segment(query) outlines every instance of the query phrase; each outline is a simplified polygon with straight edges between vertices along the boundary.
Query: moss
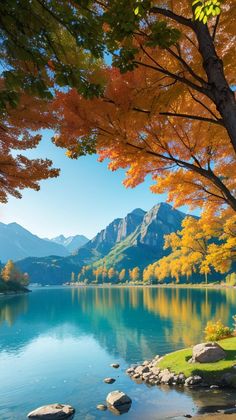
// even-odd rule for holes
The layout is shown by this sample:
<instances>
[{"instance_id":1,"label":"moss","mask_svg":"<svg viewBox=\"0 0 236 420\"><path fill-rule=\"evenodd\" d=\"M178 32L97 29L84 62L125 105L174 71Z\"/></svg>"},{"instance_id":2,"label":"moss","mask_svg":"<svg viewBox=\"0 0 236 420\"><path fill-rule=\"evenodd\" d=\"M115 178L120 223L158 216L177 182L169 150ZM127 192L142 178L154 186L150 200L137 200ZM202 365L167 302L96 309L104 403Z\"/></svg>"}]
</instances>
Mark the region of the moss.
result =
<instances>
[{"instance_id":1,"label":"moss","mask_svg":"<svg viewBox=\"0 0 236 420\"><path fill-rule=\"evenodd\" d=\"M158 362L157 366L162 369L168 368L171 371L177 373L184 373L186 377L194 375L199 375L206 380L216 380L221 378L225 373L232 372L236 374L236 370L232 368L236 363L236 337L220 340L219 344L226 352L226 358L220 361L212 363L188 363L188 361L192 355L192 349L190 348L185 349L168 354L159 362Z\"/></svg>"}]
</instances>

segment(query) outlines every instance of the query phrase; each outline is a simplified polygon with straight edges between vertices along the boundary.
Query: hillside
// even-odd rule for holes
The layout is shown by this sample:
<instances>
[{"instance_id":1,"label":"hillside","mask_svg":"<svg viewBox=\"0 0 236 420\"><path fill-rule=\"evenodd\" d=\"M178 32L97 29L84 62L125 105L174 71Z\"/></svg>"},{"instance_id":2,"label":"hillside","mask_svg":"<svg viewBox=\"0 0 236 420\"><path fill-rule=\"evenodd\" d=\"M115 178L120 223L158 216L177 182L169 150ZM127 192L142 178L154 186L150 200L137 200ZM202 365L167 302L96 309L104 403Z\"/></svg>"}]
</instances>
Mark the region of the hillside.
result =
<instances>
[{"instance_id":1,"label":"hillside","mask_svg":"<svg viewBox=\"0 0 236 420\"><path fill-rule=\"evenodd\" d=\"M91 240L79 249L75 255L66 257L29 258L18 262L18 267L23 271L29 273L32 282L44 284L60 284L70 280L73 271L76 278L82 267L87 266L97 267L101 266L112 267L119 270L122 268L132 268L136 266L142 268L164 256L166 252L163 250L164 236L165 235L180 229L182 222L186 215L165 203L161 203L153 207L150 211L146 212L141 209L136 209L123 218L117 218Z\"/></svg>"},{"instance_id":2,"label":"hillside","mask_svg":"<svg viewBox=\"0 0 236 420\"><path fill-rule=\"evenodd\" d=\"M51 255L65 256L69 255L69 253L64 246L42 239L28 231L28 230L16 223L12 223L8 224L0 223L0 261L5 262L9 259L16 261L24 258L31 257L43 257Z\"/></svg>"}]
</instances>

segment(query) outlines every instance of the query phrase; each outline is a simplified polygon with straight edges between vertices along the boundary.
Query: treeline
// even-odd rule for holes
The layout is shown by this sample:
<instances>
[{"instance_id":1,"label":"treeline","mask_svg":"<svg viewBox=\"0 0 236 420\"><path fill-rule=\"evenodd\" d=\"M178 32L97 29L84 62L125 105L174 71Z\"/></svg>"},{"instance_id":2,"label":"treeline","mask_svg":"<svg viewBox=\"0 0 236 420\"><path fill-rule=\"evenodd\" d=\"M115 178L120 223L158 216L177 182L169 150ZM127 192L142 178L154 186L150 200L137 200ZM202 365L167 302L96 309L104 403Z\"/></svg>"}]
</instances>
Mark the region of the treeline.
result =
<instances>
[{"instance_id":1,"label":"treeline","mask_svg":"<svg viewBox=\"0 0 236 420\"><path fill-rule=\"evenodd\" d=\"M25 288L29 283L29 277L28 273L22 273L15 265L12 260L8 260L8 261L5 266L2 267L0 274L0 291L7 291L24 290Z\"/></svg>"},{"instance_id":2,"label":"treeline","mask_svg":"<svg viewBox=\"0 0 236 420\"><path fill-rule=\"evenodd\" d=\"M148 265L143 271L139 267L135 267L132 269L124 269L118 270L113 267L107 268L102 266L95 268L89 265L83 267L79 273L72 272L70 279L71 283L96 284L112 283L113 284L136 283L149 285L173 283L183 283L181 284L190 283L206 283L207 281L205 275L198 273L188 273L188 275L180 275L174 270L171 272L164 267L160 267L158 263ZM226 283L230 285L236 285L236 273L231 273L225 279ZM225 278L214 275L209 277L209 282L222 280Z\"/></svg>"}]
</instances>

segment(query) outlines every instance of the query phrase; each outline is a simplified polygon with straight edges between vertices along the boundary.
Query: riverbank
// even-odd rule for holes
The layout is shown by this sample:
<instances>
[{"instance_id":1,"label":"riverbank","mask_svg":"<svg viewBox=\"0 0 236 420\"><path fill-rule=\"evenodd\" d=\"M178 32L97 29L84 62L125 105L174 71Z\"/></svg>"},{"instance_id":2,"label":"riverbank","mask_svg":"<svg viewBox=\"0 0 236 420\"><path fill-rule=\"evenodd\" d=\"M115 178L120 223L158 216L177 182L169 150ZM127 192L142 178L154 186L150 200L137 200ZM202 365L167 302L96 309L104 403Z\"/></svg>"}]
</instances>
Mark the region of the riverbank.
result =
<instances>
[{"instance_id":1,"label":"riverbank","mask_svg":"<svg viewBox=\"0 0 236 420\"><path fill-rule=\"evenodd\" d=\"M26 287L16 282L12 281L10 281L6 282L0 279L0 296L11 295L21 294L30 292L30 290L26 288Z\"/></svg>"}]
</instances>

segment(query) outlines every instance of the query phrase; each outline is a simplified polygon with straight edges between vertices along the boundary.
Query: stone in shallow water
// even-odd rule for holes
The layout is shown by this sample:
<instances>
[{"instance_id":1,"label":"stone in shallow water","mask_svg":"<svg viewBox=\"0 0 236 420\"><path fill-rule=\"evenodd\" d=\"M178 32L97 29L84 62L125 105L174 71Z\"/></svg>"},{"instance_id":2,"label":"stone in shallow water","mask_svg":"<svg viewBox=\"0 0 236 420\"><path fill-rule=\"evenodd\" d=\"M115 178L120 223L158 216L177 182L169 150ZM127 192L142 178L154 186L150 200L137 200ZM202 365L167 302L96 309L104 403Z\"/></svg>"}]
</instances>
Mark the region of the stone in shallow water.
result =
<instances>
[{"instance_id":1,"label":"stone in shallow water","mask_svg":"<svg viewBox=\"0 0 236 420\"><path fill-rule=\"evenodd\" d=\"M110 366L116 369L120 367L121 366L117 363L112 363Z\"/></svg>"},{"instance_id":2,"label":"stone in shallow water","mask_svg":"<svg viewBox=\"0 0 236 420\"><path fill-rule=\"evenodd\" d=\"M109 405L119 409L123 407L121 406L127 405L131 405L132 401L124 392L118 390L110 392L107 396L106 399L106 400Z\"/></svg>"},{"instance_id":3,"label":"stone in shallow water","mask_svg":"<svg viewBox=\"0 0 236 420\"><path fill-rule=\"evenodd\" d=\"M43 420L55 420L59 419L62 420L70 418L72 418L72 416L75 412L75 410L72 406L56 403L54 404L53 404L42 406L33 411L28 414L28 418L32 419Z\"/></svg>"},{"instance_id":4,"label":"stone in shallow water","mask_svg":"<svg viewBox=\"0 0 236 420\"><path fill-rule=\"evenodd\" d=\"M103 404L98 404L97 407L98 410L102 411L106 411L107 410L107 406Z\"/></svg>"},{"instance_id":5,"label":"stone in shallow water","mask_svg":"<svg viewBox=\"0 0 236 420\"><path fill-rule=\"evenodd\" d=\"M111 378L106 378L105 377L104 382L108 384L113 384L116 380L117 379Z\"/></svg>"}]
</instances>

